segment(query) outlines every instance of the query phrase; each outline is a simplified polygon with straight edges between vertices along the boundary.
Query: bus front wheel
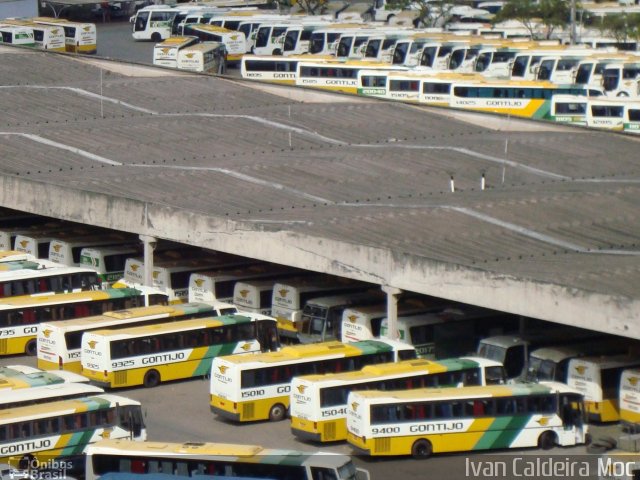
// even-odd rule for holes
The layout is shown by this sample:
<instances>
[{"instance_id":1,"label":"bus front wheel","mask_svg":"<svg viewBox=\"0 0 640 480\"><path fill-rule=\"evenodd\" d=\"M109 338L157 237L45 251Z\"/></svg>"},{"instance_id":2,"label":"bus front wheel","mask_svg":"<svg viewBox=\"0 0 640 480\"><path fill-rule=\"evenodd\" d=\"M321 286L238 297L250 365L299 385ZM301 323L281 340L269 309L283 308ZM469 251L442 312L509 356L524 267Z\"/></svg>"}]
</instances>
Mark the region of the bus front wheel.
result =
<instances>
[{"instance_id":1,"label":"bus front wheel","mask_svg":"<svg viewBox=\"0 0 640 480\"><path fill-rule=\"evenodd\" d=\"M162 38L160 34L161 33L155 32L151 35L151 40L157 43L158 41L159 43L162 39Z\"/></svg>"},{"instance_id":2,"label":"bus front wheel","mask_svg":"<svg viewBox=\"0 0 640 480\"><path fill-rule=\"evenodd\" d=\"M283 405L278 403L278 404L272 406L269 413L269 420L272 421L280 421L284 419L286 413L286 409Z\"/></svg>"},{"instance_id":3,"label":"bus front wheel","mask_svg":"<svg viewBox=\"0 0 640 480\"><path fill-rule=\"evenodd\" d=\"M414 458L419 459L425 459L430 457L432 453L432 446L429 441L424 439L420 439L415 442L412 447L411 453Z\"/></svg>"},{"instance_id":4,"label":"bus front wheel","mask_svg":"<svg viewBox=\"0 0 640 480\"><path fill-rule=\"evenodd\" d=\"M556 442L556 437L554 433L550 431L546 431L541 434L538 440L538 447L543 450L550 450L555 446Z\"/></svg>"},{"instance_id":5,"label":"bus front wheel","mask_svg":"<svg viewBox=\"0 0 640 480\"><path fill-rule=\"evenodd\" d=\"M147 372L146 373L143 381L144 387L148 388L152 388L157 386L160 382L160 373L155 370L151 370Z\"/></svg>"},{"instance_id":6,"label":"bus front wheel","mask_svg":"<svg viewBox=\"0 0 640 480\"><path fill-rule=\"evenodd\" d=\"M25 350L26 355L31 356L35 356L37 353L37 343L36 339L32 339L28 341L26 345Z\"/></svg>"}]
</instances>

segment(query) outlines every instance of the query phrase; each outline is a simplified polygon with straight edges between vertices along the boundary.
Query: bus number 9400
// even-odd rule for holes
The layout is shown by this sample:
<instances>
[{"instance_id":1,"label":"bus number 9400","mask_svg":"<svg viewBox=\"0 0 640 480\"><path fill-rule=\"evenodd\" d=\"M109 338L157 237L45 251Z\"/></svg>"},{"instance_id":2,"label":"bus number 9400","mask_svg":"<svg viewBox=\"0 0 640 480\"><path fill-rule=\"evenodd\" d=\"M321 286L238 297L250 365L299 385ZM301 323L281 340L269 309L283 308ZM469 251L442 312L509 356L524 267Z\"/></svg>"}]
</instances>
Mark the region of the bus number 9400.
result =
<instances>
[{"instance_id":1,"label":"bus number 9400","mask_svg":"<svg viewBox=\"0 0 640 480\"><path fill-rule=\"evenodd\" d=\"M400 427L383 427L379 428L372 428L371 431L373 435L382 434L389 434L400 433Z\"/></svg>"}]
</instances>

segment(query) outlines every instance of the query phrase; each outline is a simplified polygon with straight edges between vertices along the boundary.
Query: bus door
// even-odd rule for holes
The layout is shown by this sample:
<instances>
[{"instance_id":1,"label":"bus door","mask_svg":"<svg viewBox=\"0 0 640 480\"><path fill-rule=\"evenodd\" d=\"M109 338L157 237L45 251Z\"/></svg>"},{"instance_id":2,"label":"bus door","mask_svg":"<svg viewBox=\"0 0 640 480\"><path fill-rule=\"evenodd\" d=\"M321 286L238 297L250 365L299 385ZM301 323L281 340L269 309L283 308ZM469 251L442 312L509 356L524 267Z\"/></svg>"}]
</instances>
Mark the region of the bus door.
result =
<instances>
[{"instance_id":1,"label":"bus door","mask_svg":"<svg viewBox=\"0 0 640 480\"><path fill-rule=\"evenodd\" d=\"M135 17L134 30L136 32L145 32L149 18L150 12L148 11L139 11Z\"/></svg>"},{"instance_id":2,"label":"bus door","mask_svg":"<svg viewBox=\"0 0 640 480\"><path fill-rule=\"evenodd\" d=\"M277 351L280 345L277 328L277 322L267 321L256 321L257 339L260 344L262 352Z\"/></svg>"}]
</instances>

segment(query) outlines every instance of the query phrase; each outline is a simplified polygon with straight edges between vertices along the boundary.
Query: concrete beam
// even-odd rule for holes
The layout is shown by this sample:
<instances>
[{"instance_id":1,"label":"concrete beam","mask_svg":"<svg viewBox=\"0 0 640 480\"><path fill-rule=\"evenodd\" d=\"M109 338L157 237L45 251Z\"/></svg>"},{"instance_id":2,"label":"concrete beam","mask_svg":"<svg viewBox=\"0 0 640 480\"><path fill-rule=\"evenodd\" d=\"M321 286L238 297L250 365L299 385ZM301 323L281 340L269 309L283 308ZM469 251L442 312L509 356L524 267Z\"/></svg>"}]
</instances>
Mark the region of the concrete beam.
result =
<instances>
[{"instance_id":1,"label":"concrete beam","mask_svg":"<svg viewBox=\"0 0 640 480\"><path fill-rule=\"evenodd\" d=\"M427 258L364 245L358 245L339 240L308 235L298 232L268 229L258 224L243 223L165 206L148 204L144 202L35 182L17 177L0 177L0 201L2 206L22 211L164 239L320 272L328 273L401 289L564 324L640 339L640 301L593 293L565 286L435 261Z\"/></svg>"}]
</instances>

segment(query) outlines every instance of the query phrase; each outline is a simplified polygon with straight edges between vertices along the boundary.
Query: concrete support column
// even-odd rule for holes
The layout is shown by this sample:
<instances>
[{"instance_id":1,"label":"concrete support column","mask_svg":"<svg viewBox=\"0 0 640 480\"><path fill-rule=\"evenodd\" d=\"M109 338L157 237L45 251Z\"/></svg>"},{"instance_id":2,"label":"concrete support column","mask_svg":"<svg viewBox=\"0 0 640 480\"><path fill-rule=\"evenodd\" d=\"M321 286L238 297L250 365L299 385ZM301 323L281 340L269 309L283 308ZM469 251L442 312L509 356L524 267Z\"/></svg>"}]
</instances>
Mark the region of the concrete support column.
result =
<instances>
[{"instance_id":1,"label":"concrete support column","mask_svg":"<svg viewBox=\"0 0 640 480\"><path fill-rule=\"evenodd\" d=\"M138 236L143 243L144 247L144 285L149 287L153 286L153 280L152 276L153 266L153 252L157 243L157 238L150 236L142 234Z\"/></svg>"},{"instance_id":2,"label":"concrete support column","mask_svg":"<svg viewBox=\"0 0 640 480\"><path fill-rule=\"evenodd\" d=\"M397 318L397 309L398 297L402 292L402 290L397 288L386 285L381 286L381 288L387 295L387 337L392 340L399 340Z\"/></svg>"}]
</instances>

